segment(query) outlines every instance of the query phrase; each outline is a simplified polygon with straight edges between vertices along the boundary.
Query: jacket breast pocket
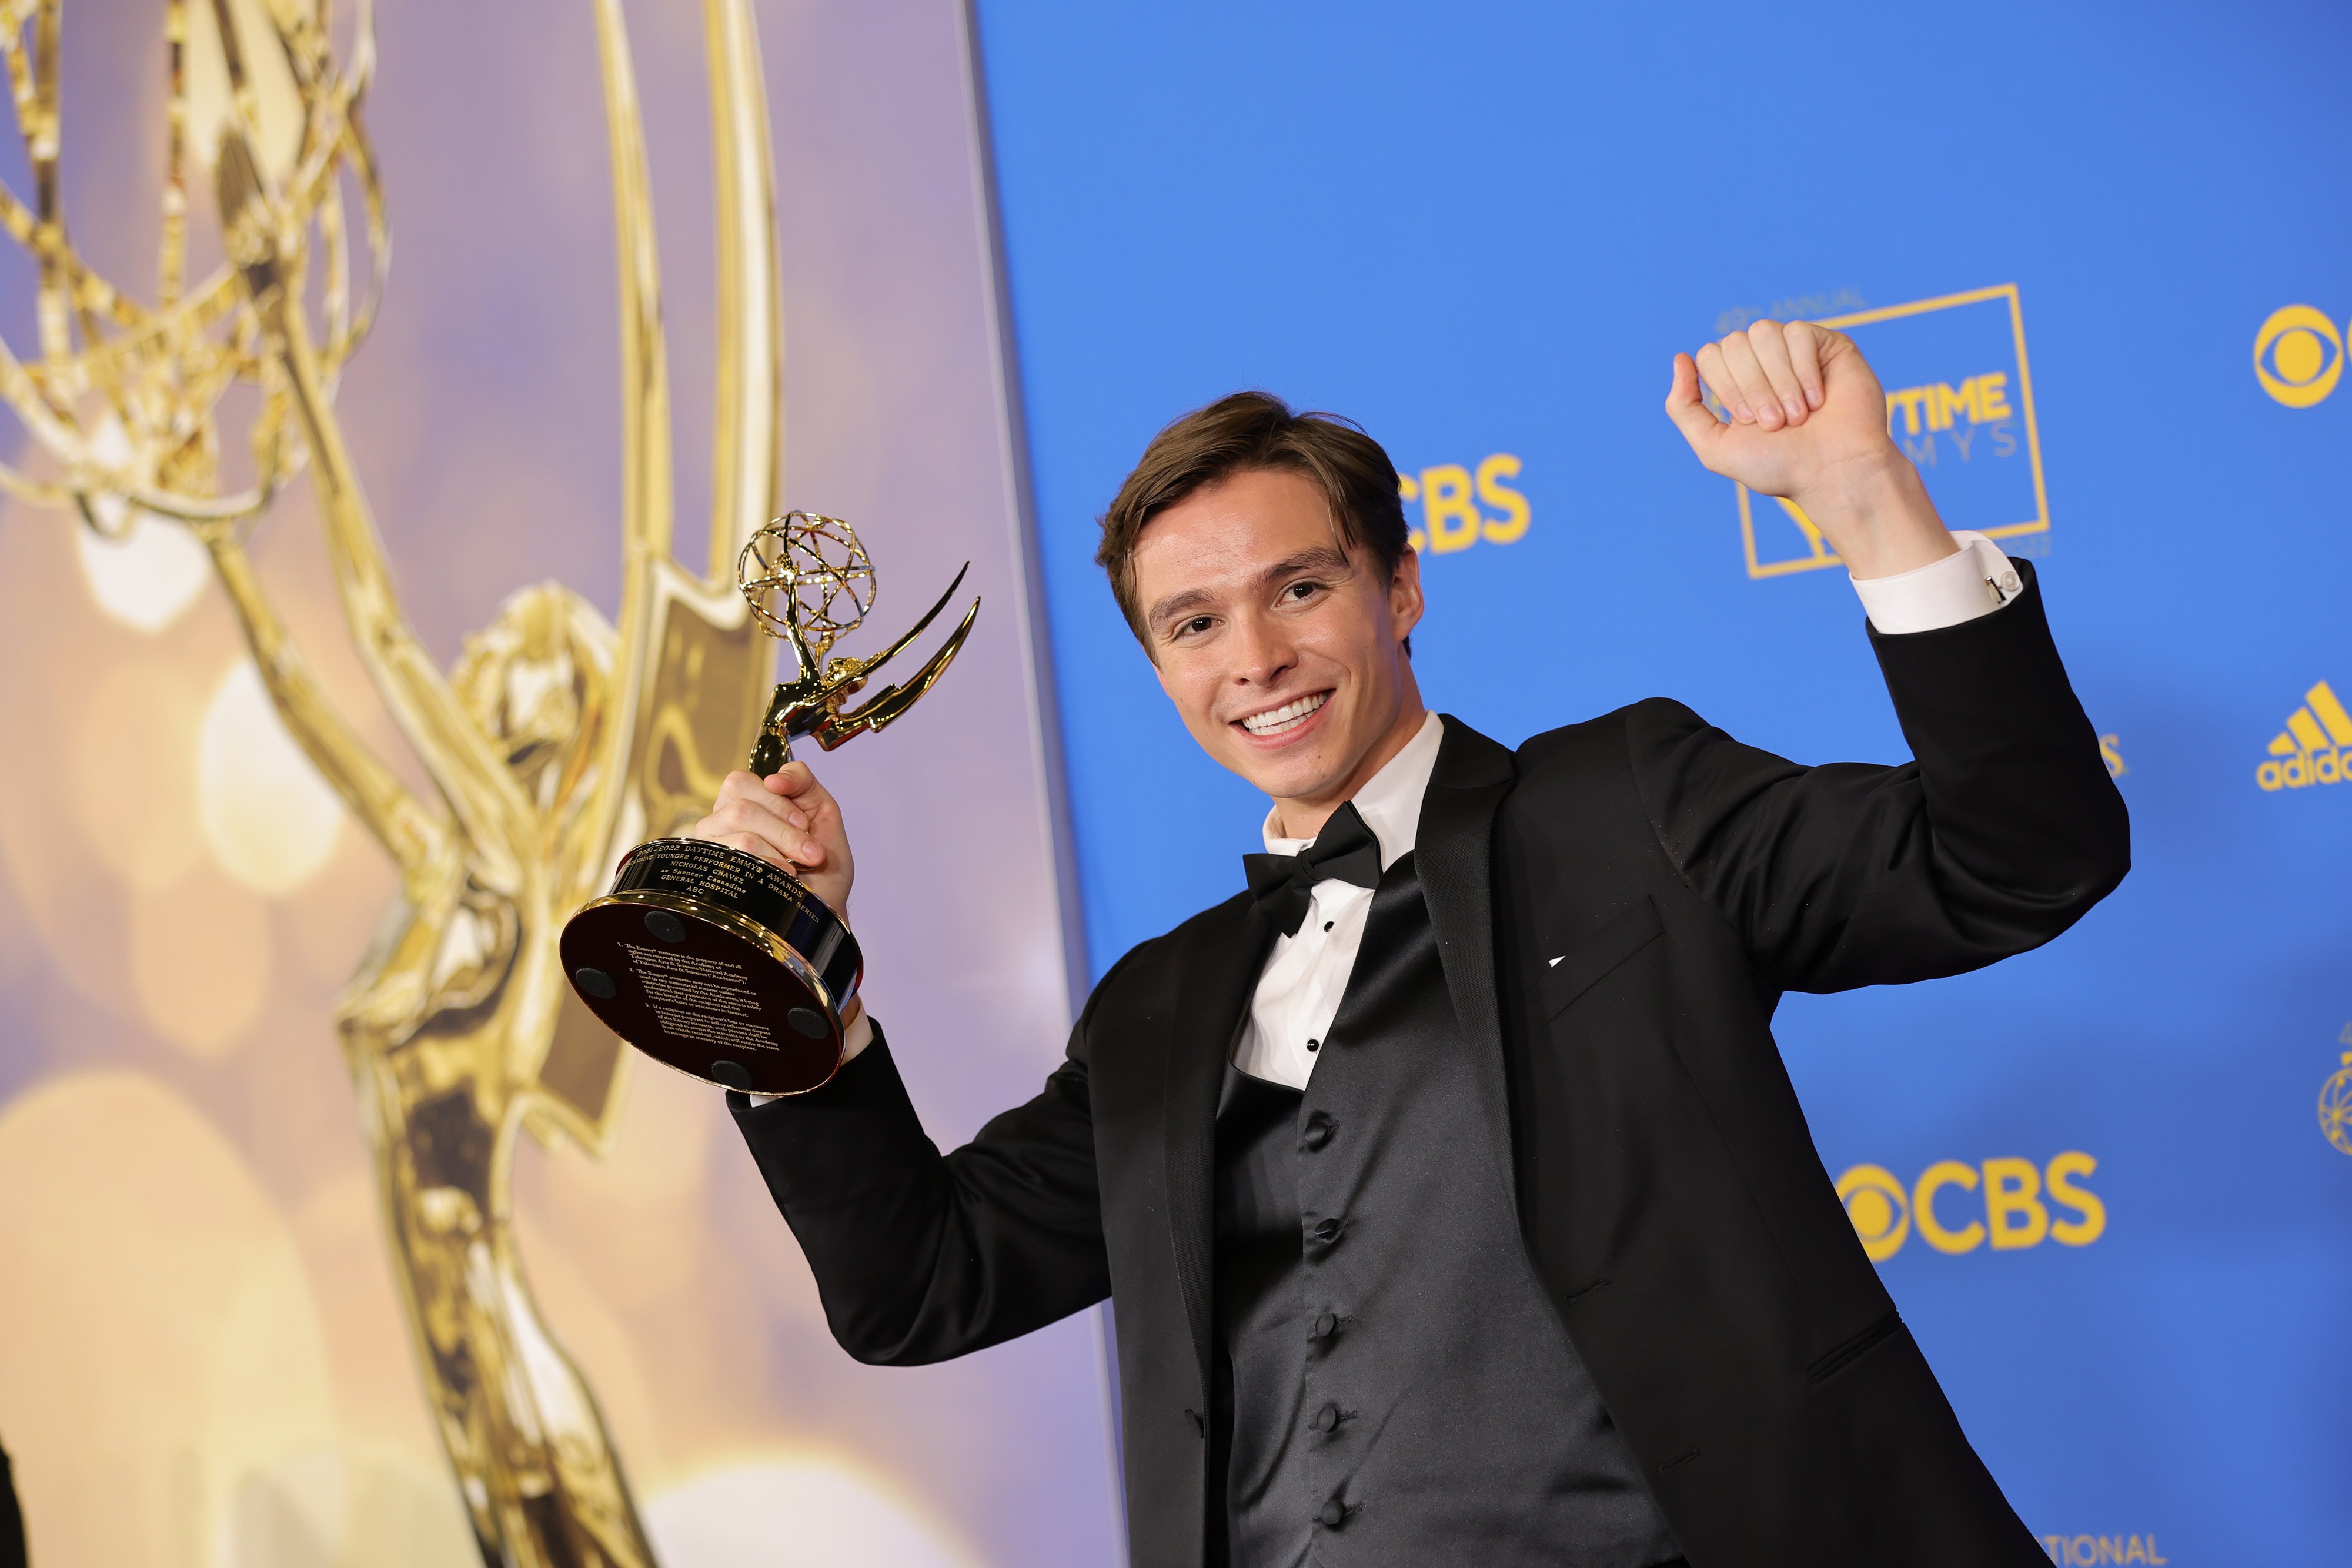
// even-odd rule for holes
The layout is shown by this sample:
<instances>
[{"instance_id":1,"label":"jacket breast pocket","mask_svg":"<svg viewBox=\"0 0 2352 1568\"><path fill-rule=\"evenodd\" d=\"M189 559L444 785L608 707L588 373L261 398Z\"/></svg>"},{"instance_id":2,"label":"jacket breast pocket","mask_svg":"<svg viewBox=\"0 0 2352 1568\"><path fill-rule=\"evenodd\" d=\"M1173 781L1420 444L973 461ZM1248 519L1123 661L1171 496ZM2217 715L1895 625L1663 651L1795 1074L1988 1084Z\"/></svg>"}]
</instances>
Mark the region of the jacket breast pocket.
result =
<instances>
[{"instance_id":1,"label":"jacket breast pocket","mask_svg":"<svg viewBox=\"0 0 2352 1568\"><path fill-rule=\"evenodd\" d=\"M1664 936L1663 922L1651 897L1644 894L1570 943L1562 954L1545 962L1536 979L1539 1019L1549 1022L1612 972Z\"/></svg>"}]
</instances>

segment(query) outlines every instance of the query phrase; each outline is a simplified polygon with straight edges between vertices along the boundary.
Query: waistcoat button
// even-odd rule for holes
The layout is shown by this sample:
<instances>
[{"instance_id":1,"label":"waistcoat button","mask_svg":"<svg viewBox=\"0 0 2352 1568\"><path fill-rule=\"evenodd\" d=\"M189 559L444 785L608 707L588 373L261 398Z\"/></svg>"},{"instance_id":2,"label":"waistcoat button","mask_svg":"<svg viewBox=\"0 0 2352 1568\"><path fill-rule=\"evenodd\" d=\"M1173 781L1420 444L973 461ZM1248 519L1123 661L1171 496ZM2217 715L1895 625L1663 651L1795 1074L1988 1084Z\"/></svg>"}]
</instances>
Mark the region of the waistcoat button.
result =
<instances>
[{"instance_id":1,"label":"waistcoat button","mask_svg":"<svg viewBox=\"0 0 2352 1568\"><path fill-rule=\"evenodd\" d=\"M1346 1518L1346 1508L1338 1499L1332 1499L1325 1504L1318 1516L1320 1522L1328 1528L1338 1529Z\"/></svg>"},{"instance_id":2,"label":"waistcoat button","mask_svg":"<svg viewBox=\"0 0 2352 1568\"><path fill-rule=\"evenodd\" d=\"M1340 1414L1336 1405L1327 1404L1318 1411L1313 1418L1312 1425L1316 1430L1328 1433L1335 1429L1340 1420Z\"/></svg>"},{"instance_id":3,"label":"waistcoat button","mask_svg":"<svg viewBox=\"0 0 2352 1568\"><path fill-rule=\"evenodd\" d=\"M1335 1239L1341 1230L1342 1223L1338 1218L1327 1218L1313 1227L1311 1232L1316 1239L1328 1243Z\"/></svg>"},{"instance_id":4,"label":"waistcoat button","mask_svg":"<svg viewBox=\"0 0 2352 1568\"><path fill-rule=\"evenodd\" d=\"M1334 1313L1327 1312L1318 1314L1314 1322L1312 1337L1318 1339L1328 1338L1337 1331L1338 1320Z\"/></svg>"},{"instance_id":5,"label":"waistcoat button","mask_svg":"<svg viewBox=\"0 0 2352 1568\"><path fill-rule=\"evenodd\" d=\"M1336 1124L1329 1117L1318 1111L1309 1120L1303 1133L1302 1141L1308 1151L1320 1150L1330 1142Z\"/></svg>"}]
</instances>

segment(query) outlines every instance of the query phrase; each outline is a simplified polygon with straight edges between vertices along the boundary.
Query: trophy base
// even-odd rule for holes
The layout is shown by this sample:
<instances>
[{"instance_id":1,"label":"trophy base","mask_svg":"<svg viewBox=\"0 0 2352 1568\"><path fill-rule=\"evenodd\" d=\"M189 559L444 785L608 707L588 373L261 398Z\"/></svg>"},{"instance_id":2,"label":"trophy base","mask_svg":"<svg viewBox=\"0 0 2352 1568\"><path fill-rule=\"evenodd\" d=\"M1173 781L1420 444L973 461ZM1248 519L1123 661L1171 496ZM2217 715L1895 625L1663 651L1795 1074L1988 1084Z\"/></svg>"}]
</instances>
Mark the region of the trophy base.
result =
<instances>
[{"instance_id":1,"label":"trophy base","mask_svg":"<svg viewBox=\"0 0 2352 1568\"><path fill-rule=\"evenodd\" d=\"M696 840L661 839L640 845L623 860L611 894L587 904L566 924L559 945L565 973L585 1006L626 1042L655 1060L709 1083L752 1093L794 1095L819 1088L839 1069L844 1043L843 1012L862 979L862 953L840 916L782 869L731 847Z\"/></svg>"}]
</instances>

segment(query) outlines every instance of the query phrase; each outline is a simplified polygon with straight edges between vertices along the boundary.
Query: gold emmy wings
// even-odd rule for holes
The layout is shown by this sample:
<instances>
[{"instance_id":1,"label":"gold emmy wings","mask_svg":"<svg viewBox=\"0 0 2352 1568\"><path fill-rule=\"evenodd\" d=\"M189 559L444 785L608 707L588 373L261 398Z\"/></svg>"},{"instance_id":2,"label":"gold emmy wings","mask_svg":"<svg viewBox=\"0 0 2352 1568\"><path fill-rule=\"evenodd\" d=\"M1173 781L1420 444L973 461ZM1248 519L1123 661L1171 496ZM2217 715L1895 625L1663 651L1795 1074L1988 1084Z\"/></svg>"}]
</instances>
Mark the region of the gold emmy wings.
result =
<instances>
[{"instance_id":1,"label":"gold emmy wings","mask_svg":"<svg viewBox=\"0 0 2352 1568\"><path fill-rule=\"evenodd\" d=\"M781 326L767 115L747 0L705 0L719 198L718 422L708 576L673 560L669 406L644 137L619 0L594 0L618 235L624 423L623 590L617 627L561 584L518 591L445 674L405 621L331 399L336 374L366 333L382 282L389 234L360 110L374 65L368 5L348 20L349 63L334 60L322 0L168 0L171 99L157 303L142 307L97 275L70 245L58 201L58 0L0 0L0 43L35 183L31 201L0 189L0 223L37 264L37 353L22 358L0 344L0 389L55 474L0 469L0 486L119 535L143 514L178 519L203 540L286 727L399 869L402 903L338 1000L337 1023L373 1154L383 1216L428 1399L486 1563L648 1565L653 1557L593 1396L540 1318L516 1249L510 1209L511 1155L522 1129L602 1154L614 1131L626 1052L575 1000L556 963L562 919L598 891L622 849L694 821L758 727L773 655L730 578L735 556L774 512L780 487ZM373 684L435 789L413 795L329 703L255 576L241 542L285 482L308 465L349 631ZM222 491L220 402L236 385L259 389L247 486ZM216 200L227 265L191 285L184 277L191 201Z\"/></svg>"}]
</instances>

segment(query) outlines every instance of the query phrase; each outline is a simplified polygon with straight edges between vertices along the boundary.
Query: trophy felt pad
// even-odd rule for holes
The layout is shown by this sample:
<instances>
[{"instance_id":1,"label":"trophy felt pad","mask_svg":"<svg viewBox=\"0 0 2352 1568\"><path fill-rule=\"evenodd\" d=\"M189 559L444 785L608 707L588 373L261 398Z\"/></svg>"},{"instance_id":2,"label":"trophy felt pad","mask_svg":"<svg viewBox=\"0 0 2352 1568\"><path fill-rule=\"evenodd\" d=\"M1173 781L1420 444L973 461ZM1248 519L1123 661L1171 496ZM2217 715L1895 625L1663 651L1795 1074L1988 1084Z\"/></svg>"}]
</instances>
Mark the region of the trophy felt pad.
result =
<instances>
[{"instance_id":1,"label":"trophy felt pad","mask_svg":"<svg viewBox=\"0 0 2352 1568\"><path fill-rule=\"evenodd\" d=\"M757 1094L797 1094L819 1087L837 1071L844 1042L839 1013L861 978L862 956L835 913L780 869L728 846L673 838L641 845L625 861L612 894L587 905L566 925L561 942L562 962L577 994L605 1025L642 1052L705 1082Z\"/></svg>"}]
</instances>

